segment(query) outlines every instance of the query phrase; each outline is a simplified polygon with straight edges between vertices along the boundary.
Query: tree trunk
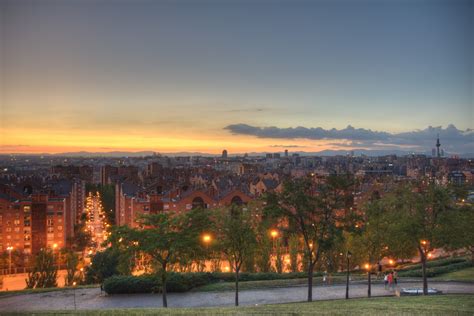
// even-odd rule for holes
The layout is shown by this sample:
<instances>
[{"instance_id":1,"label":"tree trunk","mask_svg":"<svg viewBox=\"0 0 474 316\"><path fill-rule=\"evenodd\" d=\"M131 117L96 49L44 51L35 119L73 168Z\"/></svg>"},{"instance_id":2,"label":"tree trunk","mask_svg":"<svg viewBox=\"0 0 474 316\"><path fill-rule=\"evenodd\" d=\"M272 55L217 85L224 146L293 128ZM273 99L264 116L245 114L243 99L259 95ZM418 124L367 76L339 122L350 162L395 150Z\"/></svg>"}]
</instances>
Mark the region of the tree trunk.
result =
<instances>
[{"instance_id":1,"label":"tree trunk","mask_svg":"<svg viewBox=\"0 0 474 316\"><path fill-rule=\"evenodd\" d=\"M426 255L424 251L423 250L419 250L421 258L422 270L423 288L423 295L428 295L428 285L426 271Z\"/></svg>"},{"instance_id":2,"label":"tree trunk","mask_svg":"<svg viewBox=\"0 0 474 316\"><path fill-rule=\"evenodd\" d=\"M235 306L239 306L239 270L241 269L236 269L235 284Z\"/></svg>"},{"instance_id":3,"label":"tree trunk","mask_svg":"<svg viewBox=\"0 0 474 316\"><path fill-rule=\"evenodd\" d=\"M308 269L308 294L307 301L310 302L312 301L312 295L313 279L313 275L314 265L311 261L311 259L309 260Z\"/></svg>"},{"instance_id":4,"label":"tree trunk","mask_svg":"<svg viewBox=\"0 0 474 316\"><path fill-rule=\"evenodd\" d=\"M371 274L369 270L368 272L368 296L370 299L371 295Z\"/></svg>"},{"instance_id":5,"label":"tree trunk","mask_svg":"<svg viewBox=\"0 0 474 316\"><path fill-rule=\"evenodd\" d=\"M166 263L162 264L162 269L161 273L162 281L162 299L163 307L168 307L167 302L167 291L166 287L167 283L166 270Z\"/></svg>"}]
</instances>

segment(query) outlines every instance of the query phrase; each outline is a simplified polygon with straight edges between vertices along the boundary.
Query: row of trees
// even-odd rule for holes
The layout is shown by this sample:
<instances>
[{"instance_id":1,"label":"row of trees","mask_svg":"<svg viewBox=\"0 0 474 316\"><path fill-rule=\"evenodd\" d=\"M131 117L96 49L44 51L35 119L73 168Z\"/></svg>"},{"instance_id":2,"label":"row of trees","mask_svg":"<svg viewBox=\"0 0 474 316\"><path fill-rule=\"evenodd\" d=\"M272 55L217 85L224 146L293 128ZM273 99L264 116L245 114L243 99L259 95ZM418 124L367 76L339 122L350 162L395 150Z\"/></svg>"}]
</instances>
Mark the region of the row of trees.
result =
<instances>
[{"instance_id":1,"label":"row of trees","mask_svg":"<svg viewBox=\"0 0 474 316\"><path fill-rule=\"evenodd\" d=\"M289 246L290 268L297 270L298 258L302 257L308 280L308 301L312 301L312 285L314 269L337 270L337 262L341 254L354 253L353 265L367 264L374 267L385 255L395 258L409 258L418 253L423 267L423 290L427 294L426 262L428 253L434 248L450 249L467 247L473 251L474 240L470 227L474 224L473 207L457 204L455 195L449 190L433 184L425 185L401 185L381 196L377 193L360 209L354 210L355 181L351 176L330 176L324 184L314 185L310 178L293 179L284 183L282 192L267 194L264 200L253 205L239 206L214 211L197 209L181 214L164 213L147 215L140 218L141 228L115 227L109 240L111 247L108 251L129 260L120 260L123 272L130 271L137 260L130 260L138 254L146 256L156 272L160 275L163 286L163 306L167 306L166 283L169 271L181 271L192 262L199 270L204 259L214 261L227 260L235 274L235 305L239 304L238 289L241 269L252 270L257 264L261 272L270 267L272 243L269 231L276 228L285 236ZM276 269L282 271L281 248L278 243L276 250Z\"/></svg>"}]
</instances>

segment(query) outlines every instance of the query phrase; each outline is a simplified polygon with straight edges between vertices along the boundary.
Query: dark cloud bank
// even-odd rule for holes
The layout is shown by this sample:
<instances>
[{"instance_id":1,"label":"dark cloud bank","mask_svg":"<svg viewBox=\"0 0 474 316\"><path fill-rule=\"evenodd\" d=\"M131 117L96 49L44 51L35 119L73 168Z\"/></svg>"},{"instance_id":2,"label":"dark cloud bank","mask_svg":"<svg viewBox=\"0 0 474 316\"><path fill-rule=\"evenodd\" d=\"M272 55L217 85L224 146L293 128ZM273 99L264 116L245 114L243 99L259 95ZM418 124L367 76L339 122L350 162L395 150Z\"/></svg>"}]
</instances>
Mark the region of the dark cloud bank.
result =
<instances>
[{"instance_id":1,"label":"dark cloud bank","mask_svg":"<svg viewBox=\"0 0 474 316\"><path fill-rule=\"evenodd\" d=\"M350 125L343 129L325 129L320 127L310 128L300 126L293 128L281 128L273 126L267 127L259 127L240 123L229 125L224 128L233 134L240 135L248 135L260 138L279 139L301 139L324 140L337 140L341 141L332 144L344 147L378 149L400 149L422 151L430 151L434 146L438 133L440 138L442 146L447 152L454 153L470 153L474 152L474 129L460 130L451 124L444 128L440 126L400 133L392 133L381 131L373 131L369 129L355 128Z\"/></svg>"}]
</instances>

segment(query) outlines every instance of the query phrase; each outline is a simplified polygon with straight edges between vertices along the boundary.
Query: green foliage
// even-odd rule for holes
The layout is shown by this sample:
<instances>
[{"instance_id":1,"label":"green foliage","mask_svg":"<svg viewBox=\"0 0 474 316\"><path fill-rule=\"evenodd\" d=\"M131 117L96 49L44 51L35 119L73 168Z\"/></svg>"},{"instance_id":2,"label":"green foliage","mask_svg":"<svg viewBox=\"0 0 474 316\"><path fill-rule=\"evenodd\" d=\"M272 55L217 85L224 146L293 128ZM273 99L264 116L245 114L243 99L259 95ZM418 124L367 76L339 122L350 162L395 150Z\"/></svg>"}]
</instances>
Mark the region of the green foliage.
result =
<instances>
[{"instance_id":1,"label":"green foliage","mask_svg":"<svg viewBox=\"0 0 474 316\"><path fill-rule=\"evenodd\" d=\"M27 288L40 288L57 287L57 267L55 264L53 251L47 250L42 249L37 255L35 259L35 264L32 272L28 273L28 277L29 278L25 279Z\"/></svg>"},{"instance_id":2,"label":"green foliage","mask_svg":"<svg viewBox=\"0 0 474 316\"><path fill-rule=\"evenodd\" d=\"M428 261L427 260L426 267L429 268L446 266L459 263L467 262L467 259L463 257L460 257L456 258L446 258ZM416 263L418 264L409 264L402 267L396 270L400 271L406 271L417 270L421 269L421 263Z\"/></svg>"},{"instance_id":3,"label":"green foliage","mask_svg":"<svg viewBox=\"0 0 474 316\"><path fill-rule=\"evenodd\" d=\"M76 253L70 250L69 250L65 253L66 261L66 269L67 273L65 277L65 282L66 286L70 286L73 285L73 282L78 280L78 276L76 276L77 268L77 266L79 262L79 258Z\"/></svg>"},{"instance_id":4,"label":"green foliage","mask_svg":"<svg viewBox=\"0 0 474 316\"><path fill-rule=\"evenodd\" d=\"M290 264L290 268L293 273L298 272L298 263L299 243L299 239L297 235L296 234L292 234L289 238L289 248Z\"/></svg>"},{"instance_id":5,"label":"green foliage","mask_svg":"<svg viewBox=\"0 0 474 316\"><path fill-rule=\"evenodd\" d=\"M109 294L153 293L161 291L162 285L161 278L155 274L153 275L129 276L113 276L106 279L104 283L104 290ZM167 292L185 292L197 287L206 285L211 283L222 282L235 282L235 273L169 273L166 284ZM305 278L306 273L286 273L282 274L274 273L240 273L239 278L242 281L282 280L286 279Z\"/></svg>"},{"instance_id":6,"label":"green foliage","mask_svg":"<svg viewBox=\"0 0 474 316\"><path fill-rule=\"evenodd\" d=\"M157 271L161 277L161 282L163 289L163 306L167 307L166 284L168 275L168 271L179 265L187 264L193 258L202 258L206 251L205 247L201 244L200 239L202 232L210 230L211 223L208 211L203 209L194 209L184 214L161 213L157 214L142 215L138 220L141 226L147 229L134 229L123 226L117 228L112 231L112 235L109 239L113 247L118 247L127 251L131 251L142 252L150 257L157 265Z\"/></svg>"},{"instance_id":7,"label":"green foliage","mask_svg":"<svg viewBox=\"0 0 474 316\"><path fill-rule=\"evenodd\" d=\"M109 248L101 252L97 252L92 259L92 264L86 268L86 283L90 284L94 284L101 283L107 278L111 277L111 276L120 274L118 269L120 254L116 249Z\"/></svg>"},{"instance_id":8,"label":"green foliage","mask_svg":"<svg viewBox=\"0 0 474 316\"><path fill-rule=\"evenodd\" d=\"M82 213L79 223L74 225L74 237L68 238L68 242L71 246L70 248L74 251L78 251L83 252L88 247L92 246L92 237L90 231L86 229L87 213Z\"/></svg>"},{"instance_id":9,"label":"green foliage","mask_svg":"<svg viewBox=\"0 0 474 316\"><path fill-rule=\"evenodd\" d=\"M464 262L460 262L452 264L439 266L429 267L426 270L426 277L433 277L450 272L457 271L466 268L474 266L471 262L467 261L462 261ZM413 269L405 271L401 271L397 274L401 277L423 277L422 269Z\"/></svg>"}]
</instances>

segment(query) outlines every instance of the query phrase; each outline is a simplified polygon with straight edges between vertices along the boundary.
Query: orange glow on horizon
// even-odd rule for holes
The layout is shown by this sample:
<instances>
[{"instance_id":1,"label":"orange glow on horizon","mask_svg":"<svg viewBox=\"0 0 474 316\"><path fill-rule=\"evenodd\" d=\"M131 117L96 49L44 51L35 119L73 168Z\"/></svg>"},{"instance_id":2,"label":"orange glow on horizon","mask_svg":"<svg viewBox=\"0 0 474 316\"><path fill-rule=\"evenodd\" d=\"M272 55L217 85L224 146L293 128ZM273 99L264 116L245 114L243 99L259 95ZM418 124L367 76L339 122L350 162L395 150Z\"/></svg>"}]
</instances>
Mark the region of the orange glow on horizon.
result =
<instances>
[{"instance_id":1,"label":"orange glow on horizon","mask_svg":"<svg viewBox=\"0 0 474 316\"><path fill-rule=\"evenodd\" d=\"M121 151L128 152L149 151L170 153L177 152L198 152L219 155L225 147L231 155L235 153L270 152L283 152L287 148L290 152L301 151L311 152L332 149L340 149L333 145L335 141L301 139L280 141L280 140L258 138L251 136L242 136L212 133L179 134L171 132L159 132L153 135L142 130L135 133L124 133L120 131L95 131L89 130L79 131L32 129L10 128L8 129L0 129L0 153L6 154L13 153L25 154L29 153L33 154L48 153L55 154L59 153L84 151L91 152L102 152Z\"/></svg>"}]
</instances>

